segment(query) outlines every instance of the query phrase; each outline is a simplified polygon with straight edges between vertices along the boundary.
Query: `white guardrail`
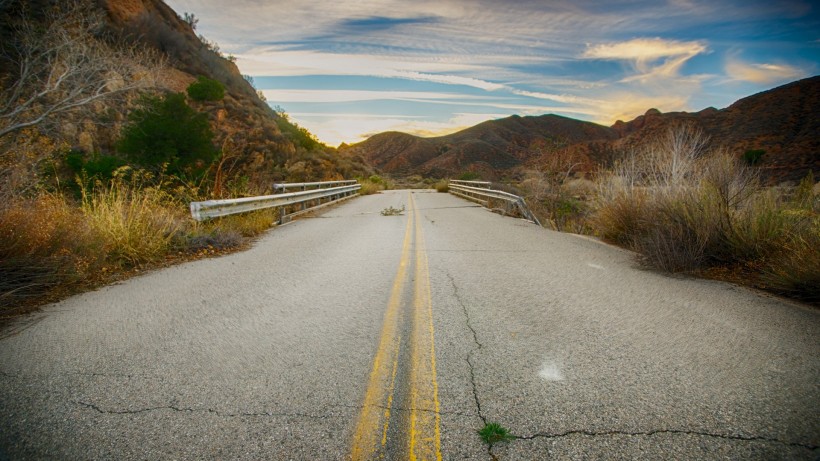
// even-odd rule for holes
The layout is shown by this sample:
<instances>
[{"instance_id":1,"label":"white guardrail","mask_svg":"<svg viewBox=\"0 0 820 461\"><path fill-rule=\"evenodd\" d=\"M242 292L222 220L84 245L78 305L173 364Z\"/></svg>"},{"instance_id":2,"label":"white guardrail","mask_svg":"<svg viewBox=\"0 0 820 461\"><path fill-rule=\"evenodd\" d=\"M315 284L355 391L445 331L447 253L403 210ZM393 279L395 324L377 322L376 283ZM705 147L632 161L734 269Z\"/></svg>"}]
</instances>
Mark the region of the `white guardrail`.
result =
<instances>
[{"instance_id":1,"label":"white guardrail","mask_svg":"<svg viewBox=\"0 0 820 461\"><path fill-rule=\"evenodd\" d=\"M479 203L483 206L489 208L490 200L499 200L504 201L511 205L515 206L526 219L540 226L542 226L535 216L529 209L522 197L509 193L503 191L490 189L491 183L486 181L449 180L448 191L454 195ZM475 187L477 186L486 186L484 187Z\"/></svg>"},{"instance_id":2,"label":"white guardrail","mask_svg":"<svg viewBox=\"0 0 820 461\"><path fill-rule=\"evenodd\" d=\"M240 213L276 207L280 208L279 224L283 223L289 218L302 213L313 210L356 196L361 186L354 180L348 181L332 181L317 183L301 183L275 184L279 189L315 187L345 183L345 185L272 195L232 199L210 200L190 203L191 216L198 221ZM287 213L285 209L297 205L302 205L298 211ZM311 202L316 202L312 206L308 206Z\"/></svg>"}]
</instances>

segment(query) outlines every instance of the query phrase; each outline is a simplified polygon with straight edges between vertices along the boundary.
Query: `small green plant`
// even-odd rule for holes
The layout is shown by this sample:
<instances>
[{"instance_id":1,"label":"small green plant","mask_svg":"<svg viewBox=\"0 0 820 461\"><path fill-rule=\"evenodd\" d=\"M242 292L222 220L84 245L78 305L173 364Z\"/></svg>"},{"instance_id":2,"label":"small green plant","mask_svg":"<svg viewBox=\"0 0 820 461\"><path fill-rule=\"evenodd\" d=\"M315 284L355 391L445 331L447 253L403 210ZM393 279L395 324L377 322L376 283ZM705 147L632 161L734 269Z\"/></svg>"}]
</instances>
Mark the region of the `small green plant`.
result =
<instances>
[{"instance_id":1,"label":"small green plant","mask_svg":"<svg viewBox=\"0 0 820 461\"><path fill-rule=\"evenodd\" d=\"M402 215L405 210L405 206L403 204L402 207L399 209L392 206L388 207L384 209L380 212L382 216L395 216Z\"/></svg>"},{"instance_id":2,"label":"small green plant","mask_svg":"<svg viewBox=\"0 0 820 461\"><path fill-rule=\"evenodd\" d=\"M490 445L500 442L506 442L515 439L515 436L511 435L506 428L497 423L487 423L478 433L484 442Z\"/></svg>"},{"instance_id":3,"label":"small green plant","mask_svg":"<svg viewBox=\"0 0 820 461\"><path fill-rule=\"evenodd\" d=\"M477 172L469 171L461 174L458 178L460 180L464 180L466 181L471 180L475 180L480 179L480 175Z\"/></svg>"},{"instance_id":4,"label":"small green plant","mask_svg":"<svg viewBox=\"0 0 820 461\"><path fill-rule=\"evenodd\" d=\"M745 152L743 156L744 161L749 165L758 165L762 161L762 157L765 153L765 150L759 149L750 149Z\"/></svg>"}]
</instances>

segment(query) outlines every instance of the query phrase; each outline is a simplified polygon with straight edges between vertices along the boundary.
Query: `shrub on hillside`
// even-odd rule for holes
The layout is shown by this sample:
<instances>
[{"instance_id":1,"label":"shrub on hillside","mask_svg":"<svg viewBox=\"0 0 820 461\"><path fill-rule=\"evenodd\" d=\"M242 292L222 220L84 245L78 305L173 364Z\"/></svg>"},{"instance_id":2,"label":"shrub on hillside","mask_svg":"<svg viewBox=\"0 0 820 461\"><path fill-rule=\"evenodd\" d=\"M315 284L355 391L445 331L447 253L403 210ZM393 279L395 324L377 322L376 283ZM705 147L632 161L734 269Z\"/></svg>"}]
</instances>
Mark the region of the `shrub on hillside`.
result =
<instances>
[{"instance_id":1,"label":"shrub on hillside","mask_svg":"<svg viewBox=\"0 0 820 461\"><path fill-rule=\"evenodd\" d=\"M198 79L187 87L187 93L194 101L217 101L223 99L225 92L225 87L219 81L203 76L199 76Z\"/></svg>"},{"instance_id":2,"label":"shrub on hillside","mask_svg":"<svg viewBox=\"0 0 820 461\"><path fill-rule=\"evenodd\" d=\"M186 104L184 96L180 93L173 93L160 97L144 97L141 108L134 110L129 116L130 123L124 129L118 147L119 151L125 153L132 162L144 167L157 169L165 165L169 172L176 174L190 174L197 175L203 173L215 159L217 152L212 143L213 136L206 116L194 110Z\"/></svg>"}]
</instances>

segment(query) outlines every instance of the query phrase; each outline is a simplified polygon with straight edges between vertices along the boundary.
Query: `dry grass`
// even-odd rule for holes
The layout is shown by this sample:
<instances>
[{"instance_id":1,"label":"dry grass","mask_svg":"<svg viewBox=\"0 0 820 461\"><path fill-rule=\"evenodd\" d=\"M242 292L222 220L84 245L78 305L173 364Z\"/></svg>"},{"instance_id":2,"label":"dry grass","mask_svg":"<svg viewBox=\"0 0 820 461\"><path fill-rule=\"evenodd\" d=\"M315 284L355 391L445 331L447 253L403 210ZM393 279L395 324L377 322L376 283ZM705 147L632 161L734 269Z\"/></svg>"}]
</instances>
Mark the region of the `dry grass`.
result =
<instances>
[{"instance_id":1,"label":"dry grass","mask_svg":"<svg viewBox=\"0 0 820 461\"><path fill-rule=\"evenodd\" d=\"M76 292L124 277L132 271L160 267L171 261L216 254L239 247L271 227L275 218L275 210L265 210L199 223L192 220L187 211L187 201L175 197L158 187L148 186L144 180L124 179L120 177L108 184L100 184L85 193L81 202L76 204L57 194L43 193L33 198L16 198L6 202L0 212L0 318L20 314L39 304L52 301Z\"/></svg>"},{"instance_id":2,"label":"dry grass","mask_svg":"<svg viewBox=\"0 0 820 461\"><path fill-rule=\"evenodd\" d=\"M84 197L81 209L84 216L103 252L106 260L121 266L137 266L154 262L163 258L178 240L185 223L184 207L176 203L165 193L155 188L116 181L108 187L100 187Z\"/></svg>"},{"instance_id":3,"label":"dry grass","mask_svg":"<svg viewBox=\"0 0 820 461\"><path fill-rule=\"evenodd\" d=\"M444 179L437 181L434 185L435 190L440 193L445 193L449 192L449 181L445 179Z\"/></svg>"},{"instance_id":4,"label":"dry grass","mask_svg":"<svg viewBox=\"0 0 820 461\"><path fill-rule=\"evenodd\" d=\"M0 309L2 316L13 314L29 306L32 300L41 299L49 300L64 287L73 286L88 276L102 269L104 259L100 254L92 232L81 215L59 195L44 194L32 199L18 199L7 202L0 211Z\"/></svg>"}]
</instances>

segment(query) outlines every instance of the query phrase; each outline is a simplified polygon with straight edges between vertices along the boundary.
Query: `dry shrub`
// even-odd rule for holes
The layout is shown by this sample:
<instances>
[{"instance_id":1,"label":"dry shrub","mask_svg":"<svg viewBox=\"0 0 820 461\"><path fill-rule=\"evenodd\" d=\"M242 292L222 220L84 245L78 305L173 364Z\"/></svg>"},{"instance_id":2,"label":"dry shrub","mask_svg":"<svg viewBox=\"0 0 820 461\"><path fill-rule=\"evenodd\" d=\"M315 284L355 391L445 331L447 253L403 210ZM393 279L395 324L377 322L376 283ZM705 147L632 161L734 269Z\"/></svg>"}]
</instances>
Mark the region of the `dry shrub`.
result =
<instances>
[{"instance_id":1,"label":"dry shrub","mask_svg":"<svg viewBox=\"0 0 820 461\"><path fill-rule=\"evenodd\" d=\"M366 180L361 182L361 188L359 191L359 195L369 195L378 193L384 190L384 185L378 183L374 183Z\"/></svg>"},{"instance_id":2,"label":"dry shrub","mask_svg":"<svg viewBox=\"0 0 820 461\"><path fill-rule=\"evenodd\" d=\"M820 250L820 220L816 219L811 229L807 232L794 235L781 247L781 251L774 253L764 270L763 279L769 289L816 305L820 303Z\"/></svg>"},{"instance_id":3,"label":"dry shrub","mask_svg":"<svg viewBox=\"0 0 820 461\"><path fill-rule=\"evenodd\" d=\"M434 185L435 190L440 193L445 193L449 192L449 181L445 179L444 179L437 181Z\"/></svg>"},{"instance_id":4,"label":"dry shrub","mask_svg":"<svg viewBox=\"0 0 820 461\"><path fill-rule=\"evenodd\" d=\"M362 186L359 192L360 195L369 195L381 192L381 191L392 188L391 182L377 175L373 175L368 178L362 179L358 181Z\"/></svg>"},{"instance_id":5,"label":"dry shrub","mask_svg":"<svg viewBox=\"0 0 820 461\"><path fill-rule=\"evenodd\" d=\"M701 270L709 268L741 268L752 278L751 282L788 295L817 302L820 270L820 200L814 189L814 178L810 174L796 189L783 191L762 188L755 172L725 151L703 152L704 140L698 132L684 127L653 144L626 157L599 181L599 194L592 223L600 237L636 249L645 265L672 272ZM749 274L750 268L762 269L763 273Z\"/></svg>"},{"instance_id":6,"label":"dry shrub","mask_svg":"<svg viewBox=\"0 0 820 461\"><path fill-rule=\"evenodd\" d=\"M15 199L6 203L0 212L0 305L0 311L8 313L24 307L33 300L49 297L55 288L78 281L86 274L100 267L100 258L96 257L90 231L81 217L60 196L45 194L33 199Z\"/></svg>"}]
</instances>

